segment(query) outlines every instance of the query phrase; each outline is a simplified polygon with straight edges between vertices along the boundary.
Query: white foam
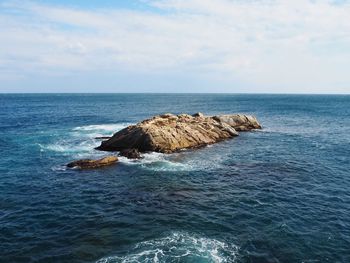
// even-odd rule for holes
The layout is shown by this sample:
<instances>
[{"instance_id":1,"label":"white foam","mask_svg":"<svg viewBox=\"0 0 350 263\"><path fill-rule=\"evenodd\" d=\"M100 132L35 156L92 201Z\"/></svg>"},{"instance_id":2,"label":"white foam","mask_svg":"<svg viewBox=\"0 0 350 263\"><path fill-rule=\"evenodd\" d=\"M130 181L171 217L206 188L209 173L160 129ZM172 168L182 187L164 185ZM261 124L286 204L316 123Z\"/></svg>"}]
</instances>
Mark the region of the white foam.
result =
<instances>
[{"instance_id":1,"label":"white foam","mask_svg":"<svg viewBox=\"0 0 350 263\"><path fill-rule=\"evenodd\" d=\"M95 139L96 137L109 136L118 131L130 125L129 123L120 123L118 124L113 124L91 125L77 127L63 134L57 135L57 141L45 145L41 144L38 144L42 152L46 151L50 151L60 153L64 155L72 155L76 157L96 157L104 154L100 152L93 149L100 144L101 140Z\"/></svg>"},{"instance_id":2,"label":"white foam","mask_svg":"<svg viewBox=\"0 0 350 263\"><path fill-rule=\"evenodd\" d=\"M124 157L120 157L120 162L124 163L128 165L139 165L143 168L148 169L146 170L161 171L186 171L193 170L194 166L190 165L189 163L176 161L171 159L175 156L173 155L165 154L161 153L154 152L150 153L146 153L142 155L143 159L134 160L130 160Z\"/></svg>"},{"instance_id":3,"label":"white foam","mask_svg":"<svg viewBox=\"0 0 350 263\"><path fill-rule=\"evenodd\" d=\"M168 236L163 238L138 243L127 256L116 256L108 257L98 260L97 263L132 262L179 262L184 261L187 259L196 259L197 261L221 263L228 262L234 262L237 256L238 248L237 246L213 239L198 237L184 233L175 232Z\"/></svg>"},{"instance_id":4,"label":"white foam","mask_svg":"<svg viewBox=\"0 0 350 263\"><path fill-rule=\"evenodd\" d=\"M95 140L86 140L77 142L77 141L66 139L62 139L55 143L44 145L39 144L41 151L50 151L67 154L69 155L72 154L86 153L94 151L94 147L98 146Z\"/></svg>"},{"instance_id":5,"label":"white foam","mask_svg":"<svg viewBox=\"0 0 350 263\"><path fill-rule=\"evenodd\" d=\"M73 131L100 131L113 132L113 133L118 131L132 124L128 123L120 123L118 124L108 124L92 125L80 126L73 129Z\"/></svg>"},{"instance_id":6,"label":"white foam","mask_svg":"<svg viewBox=\"0 0 350 263\"><path fill-rule=\"evenodd\" d=\"M66 171L67 170L67 166L65 165L56 165L50 168L52 169L50 170L55 171Z\"/></svg>"},{"instance_id":7,"label":"white foam","mask_svg":"<svg viewBox=\"0 0 350 263\"><path fill-rule=\"evenodd\" d=\"M97 137L111 136L115 133L131 125L130 123L121 123L117 124L111 124L91 125L77 127L72 129L72 132L70 132L70 135L77 138L87 138L94 139Z\"/></svg>"}]
</instances>

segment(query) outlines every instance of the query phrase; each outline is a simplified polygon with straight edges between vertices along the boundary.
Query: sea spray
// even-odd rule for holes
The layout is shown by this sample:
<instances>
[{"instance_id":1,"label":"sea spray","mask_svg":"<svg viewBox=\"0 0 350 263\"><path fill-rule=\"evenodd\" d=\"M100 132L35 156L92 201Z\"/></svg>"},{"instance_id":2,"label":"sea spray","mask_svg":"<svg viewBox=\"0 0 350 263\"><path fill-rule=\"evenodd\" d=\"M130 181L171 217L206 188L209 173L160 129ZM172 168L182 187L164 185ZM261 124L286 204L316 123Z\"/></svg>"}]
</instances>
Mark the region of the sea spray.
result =
<instances>
[{"instance_id":1,"label":"sea spray","mask_svg":"<svg viewBox=\"0 0 350 263\"><path fill-rule=\"evenodd\" d=\"M128 255L124 256L112 256L100 259L96 263L116 263L123 262L127 263L136 262L143 262L147 263L156 262L201 262L216 263L235 262L239 248L235 245L214 239L206 238L182 232L174 232L163 238L162 238L141 242L135 245Z\"/></svg>"}]
</instances>

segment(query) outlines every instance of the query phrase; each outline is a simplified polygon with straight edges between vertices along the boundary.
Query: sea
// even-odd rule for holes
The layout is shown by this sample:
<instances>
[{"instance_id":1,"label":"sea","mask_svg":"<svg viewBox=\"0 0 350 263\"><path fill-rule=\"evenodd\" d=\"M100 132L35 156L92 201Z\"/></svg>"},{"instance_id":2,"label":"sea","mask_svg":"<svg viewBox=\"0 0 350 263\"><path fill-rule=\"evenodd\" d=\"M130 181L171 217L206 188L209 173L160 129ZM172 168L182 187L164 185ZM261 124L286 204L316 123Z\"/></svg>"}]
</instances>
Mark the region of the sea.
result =
<instances>
[{"instance_id":1,"label":"sea","mask_svg":"<svg viewBox=\"0 0 350 263\"><path fill-rule=\"evenodd\" d=\"M350 96L340 95L199 94L2 94L0 101L0 262L94 262L99 263L130 262L189 262L193 263L220 262L274 263L303 262L350 262ZM207 147L170 154L145 153L143 160L131 160L121 157L117 165L95 170L66 169L66 164L74 159L99 158L110 154L93 149L102 142L95 137L110 135L128 126L155 115L166 113L191 113L202 112L207 115L242 113L255 115L263 126L261 131L241 132L240 136Z\"/></svg>"}]
</instances>

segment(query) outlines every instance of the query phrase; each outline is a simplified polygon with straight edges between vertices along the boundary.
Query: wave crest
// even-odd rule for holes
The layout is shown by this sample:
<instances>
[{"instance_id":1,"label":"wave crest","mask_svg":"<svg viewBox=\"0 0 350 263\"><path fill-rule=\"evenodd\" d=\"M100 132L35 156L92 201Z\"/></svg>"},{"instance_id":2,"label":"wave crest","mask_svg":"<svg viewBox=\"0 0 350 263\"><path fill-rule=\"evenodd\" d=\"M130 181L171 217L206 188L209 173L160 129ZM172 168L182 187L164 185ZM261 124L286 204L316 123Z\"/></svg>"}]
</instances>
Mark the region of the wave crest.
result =
<instances>
[{"instance_id":1,"label":"wave crest","mask_svg":"<svg viewBox=\"0 0 350 263\"><path fill-rule=\"evenodd\" d=\"M120 123L118 124L107 124L95 125L91 125L81 126L73 128L73 131L97 131L112 132L116 132L132 124L128 123Z\"/></svg>"},{"instance_id":2,"label":"wave crest","mask_svg":"<svg viewBox=\"0 0 350 263\"><path fill-rule=\"evenodd\" d=\"M143 159L137 160L130 160L126 158L122 157L120 157L120 161L126 164L131 165L139 165L143 168L147 170L158 171L170 171L168 172L177 171L189 171L194 169L194 167L188 163L184 162L181 162L173 160L172 159L173 156L161 153L153 152L149 152L151 153L147 153L143 154Z\"/></svg>"},{"instance_id":3,"label":"wave crest","mask_svg":"<svg viewBox=\"0 0 350 263\"><path fill-rule=\"evenodd\" d=\"M48 151L60 153L64 155L73 155L79 157L100 156L104 154L93 149L100 144L100 140L94 139L97 137L106 136L110 136L114 133L126 127L131 124L125 123L120 123L118 124L112 124L92 125L82 126L76 127L69 131L57 134L57 141L46 144L38 144L41 151Z\"/></svg>"},{"instance_id":4,"label":"wave crest","mask_svg":"<svg viewBox=\"0 0 350 263\"><path fill-rule=\"evenodd\" d=\"M114 256L103 258L97 261L97 263L108 263L123 262L127 263L132 262L213 262L217 263L232 262L236 260L238 248L237 246L213 239L198 237L184 233L173 233L166 237L143 242L139 243L132 249L128 255L124 256Z\"/></svg>"}]
</instances>

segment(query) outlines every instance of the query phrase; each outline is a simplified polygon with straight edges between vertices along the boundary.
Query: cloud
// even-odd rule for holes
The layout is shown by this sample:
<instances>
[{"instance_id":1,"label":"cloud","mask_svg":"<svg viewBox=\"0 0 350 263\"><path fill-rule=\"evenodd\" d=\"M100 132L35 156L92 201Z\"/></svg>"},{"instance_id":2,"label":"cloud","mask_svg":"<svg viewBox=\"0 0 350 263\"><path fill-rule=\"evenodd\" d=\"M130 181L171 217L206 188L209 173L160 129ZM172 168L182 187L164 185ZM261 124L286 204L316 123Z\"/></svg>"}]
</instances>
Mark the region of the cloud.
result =
<instances>
[{"instance_id":1,"label":"cloud","mask_svg":"<svg viewBox=\"0 0 350 263\"><path fill-rule=\"evenodd\" d=\"M312 93L318 90L327 92L334 88L341 92L349 92L350 75L345 71L350 65L350 5L348 1L340 2L321 0L296 0L292 1L262 0L249 1L235 0L149 0L142 3L152 8L147 11L131 9L87 9L67 6L47 5L36 2L6 2L2 4L0 15L0 78L19 76L65 76L78 73L85 74L102 72L106 73L147 74L185 75L189 77L207 79L227 86L242 82L246 86L256 87L255 91L264 91L301 92L307 85Z\"/></svg>"}]
</instances>

